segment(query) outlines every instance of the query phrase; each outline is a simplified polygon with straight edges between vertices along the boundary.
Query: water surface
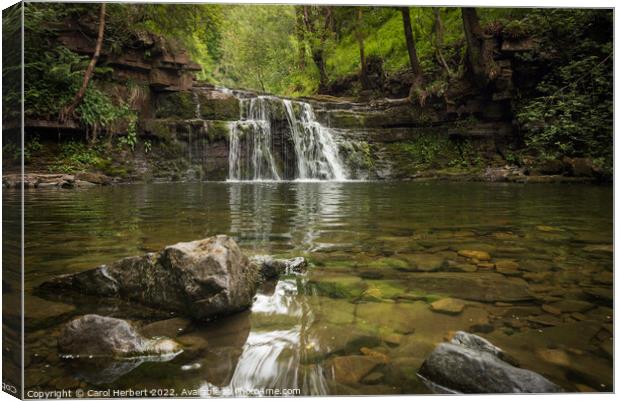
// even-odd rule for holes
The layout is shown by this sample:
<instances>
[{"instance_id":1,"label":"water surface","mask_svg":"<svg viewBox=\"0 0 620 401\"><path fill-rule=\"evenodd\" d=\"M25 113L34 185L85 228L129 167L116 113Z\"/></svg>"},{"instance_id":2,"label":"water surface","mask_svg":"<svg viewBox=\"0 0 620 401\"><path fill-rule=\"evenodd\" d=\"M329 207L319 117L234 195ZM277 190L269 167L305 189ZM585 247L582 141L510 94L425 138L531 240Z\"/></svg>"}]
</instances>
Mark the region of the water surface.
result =
<instances>
[{"instance_id":1,"label":"water surface","mask_svg":"<svg viewBox=\"0 0 620 401\"><path fill-rule=\"evenodd\" d=\"M526 185L475 183L417 182L270 182L261 183L209 183L133 185L74 190L33 190L26 193L26 292L55 275L88 269L123 257L158 250L169 244L221 234L232 235L248 255L306 256L312 264L305 276L289 276L263 285L251 310L208 325L193 325L178 338L194 345L169 362L138 362L88 369L59 360L54 345L61 325L76 315L93 312L131 318L138 325L162 318L131 308L88 302L72 307L27 295L26 388L170 389L180 396L184 390L230 394L238 390L275 389L300 389L301 394L354 394L429 393L429 389L415 376L418 368L433 347L459 329L478 333L508 351L522 366L536 371L571 391L612 391L611 349L612 187L584 185ZM465 303L464 311L454 315L432 310L430 304L451 295ZM491 261L473 260L457 254L464 249L488 252ZM527 300L509 301L511 288L525 288L532 297ZM5 208L14 209L20 203L16 193L4 191Z\"/></svg>"}]
</instances>

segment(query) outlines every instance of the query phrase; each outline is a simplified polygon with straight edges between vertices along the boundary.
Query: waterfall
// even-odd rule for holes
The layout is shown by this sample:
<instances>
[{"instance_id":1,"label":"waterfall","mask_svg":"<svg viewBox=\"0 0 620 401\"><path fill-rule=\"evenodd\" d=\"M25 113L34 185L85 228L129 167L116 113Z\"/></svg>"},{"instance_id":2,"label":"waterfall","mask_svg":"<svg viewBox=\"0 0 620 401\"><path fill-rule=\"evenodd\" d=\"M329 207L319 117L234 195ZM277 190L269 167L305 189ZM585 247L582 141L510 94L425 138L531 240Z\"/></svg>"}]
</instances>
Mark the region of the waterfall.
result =
<instances>
[{"instance_id":1,"label":"waterfall","mask_svg":"<svg viewBox=\"0 0 620 401\"><path fill-rule=\"evenodd\" d=\"M241 181L280 180L291 177L300 180L347 180L347 173L339 157L337 144L330 130L318 122L313 109L309 103L283 99L272 96L260 96L239 99L241 112L240 120L231 123L229 135L229 181ZM295 154L294 172L287 171L288 156L286 142L291 143ZM284 130L278 148L282 154L280 158L274 156L274 141L276 130Z\"/></svg>"},{"instance_id":2,"label":"waterfall","mask_svg":"<svg viewBox=\"0 0 620 401\"><path fill-rule=\"evenodd\" d=\"M283 100L290 129L297 157L298 179L316 179L343 180L347 178L342 164L338 157L338 151L332 135L328 128L321 125L316 119L313 108L309 103L297 102L300 106L300 119L296 118L292 100Z\"/></svg>"},{"instance_id":3,"label":"waterfall","mask_svg":"<svg viewBox=\"0 0 620 401\"><path fill-rule=\"evenodd\" d=\"M272 133L270 108L265 96L248 99L240 99L241 119L231 124L229 146L229 180L281 180L272 151ZM245 142L245 152L242 152L241 142Z\"/></svg>"}]
</instances>

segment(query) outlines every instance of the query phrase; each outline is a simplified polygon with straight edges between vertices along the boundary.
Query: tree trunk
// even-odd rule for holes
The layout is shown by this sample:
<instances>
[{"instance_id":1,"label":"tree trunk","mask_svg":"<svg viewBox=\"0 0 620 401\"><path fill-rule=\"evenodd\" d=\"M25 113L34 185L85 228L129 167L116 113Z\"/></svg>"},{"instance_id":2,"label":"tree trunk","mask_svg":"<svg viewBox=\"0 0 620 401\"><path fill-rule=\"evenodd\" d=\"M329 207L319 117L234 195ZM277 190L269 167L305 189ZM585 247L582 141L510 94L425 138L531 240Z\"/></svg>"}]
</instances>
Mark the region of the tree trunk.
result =
<instances>
[{"instance_id":1,"label":"tree trunk","mask_svg":"<svg viewBox=\"0 0 620 401\"><path fill-rule=\"evenodd\" d=\"M61 112L61 120L65 121L69 118L71 118L75 110L82 100L86 92L89 83L92 76L101 51L104 36L105 24L106 3L101 3L100 11L98 35L93 56L85 72L82 84L70 105Z\"/></svg>"},{"instance_id":2,"label":"tree trunk","mask_svg":"<svg viewBox=\"0 0 620 401\"><path fill-rule=\"evenodd\" d=\"M361 7L358 8L357 19L356 33L357 39L359 45L360 61L360 81L365 89L368 85L368 81L367 77L366 64L365 52L364 43L364 38L362 28L362 24L363 12Z\"/></svg>"},{"instance_id":3,"label":"tree trunk","mask_svg":"<svg viewBox=\"0 0 620 401\"><path fill-rule=\"evenodd\" d=\"M300 69L304 70L306 66L305 61L306 49L305 45L304 24L304 10L302 6L295 6L296 15L296 19L295 30L298 42L299 42L298 64Z\"/></svg>"},{"instance_id":4,"label":"tree trunk","mask_svg":"<svg viewBox=\"0 0 620 401\"><path fill-rule=\"evenodd\" d=\"M319 85L319 92L324 92L327 87L328 77L325 65L322 49L315 49L312 54L313 60L317 67L319 71L320 76Z\"/></svg>"},{"instance_id":5,"label":"tree trunk","mask_svg":"<svg viewBox=\"0 0 620 401\"><path fill-rule=\"evenodd\" d=\"M433 33L434 38L433 39L435 50L435 54L436 58L439 63L443 67L446 72L447 76L450 77L453 75L443 55L442 50L444 34L444 27L442 22L439 8L433 7L432 9L434 14Z\"/></svg>"},{"instance_id":6,"label":"tree trunk","mask_svg":"<svg viewBox=\"0 0 620 401\"><path fill-rule=\"evenodd\" d=\"M475 8L461 8L462 13L463 25L467 47L465 61L466 68L471 75L476 85L480 87L485 87L497 76L498 72L497 67L493 59L493 38L485 34L480 26L478 16Z\"/></svg>"},{"instance_id":7,"label":"tree trunk","mask_svg":"<svg viewBox=\"0 0 620 401\"><path fill-rule=\"evenodd\" d=\"M318 69L320 75L319 88L319 92L323 92L327 88L328 78L324 57L324 47L327 39L328 29L332 28L331 19L331 7L324 7L324 26L317 29L315 25L317 18L313 18L311 14L310 6L303 6L303 18L306 28L312 37L311 44L312 58ZM318 36L318 44L316 43Z\"/></svg>"},{"instance_id":8,"label":"tree trunk","mask_svg":"<svg viewBox=\"0 0 620 401\"><path fill-rule=\"evenodd\" d=\"M423 79L423 73L418 59L414 40L412 31L409 11L409 7L399 7L402 15L404 30L409 58L411 68L414 75L414 82L421 83Z\"/></svg>"}]
</instances>

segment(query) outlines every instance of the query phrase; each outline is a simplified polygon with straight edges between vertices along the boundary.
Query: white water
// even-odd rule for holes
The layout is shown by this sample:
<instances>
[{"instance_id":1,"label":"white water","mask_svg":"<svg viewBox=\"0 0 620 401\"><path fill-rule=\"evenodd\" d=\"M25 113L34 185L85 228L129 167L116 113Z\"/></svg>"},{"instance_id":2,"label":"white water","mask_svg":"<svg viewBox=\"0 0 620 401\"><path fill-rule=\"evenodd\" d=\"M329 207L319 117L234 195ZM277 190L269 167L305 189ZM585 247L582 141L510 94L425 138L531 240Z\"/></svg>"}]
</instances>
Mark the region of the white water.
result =
<instances>
[{"instance_id":1,"label":"white water","mask_svg":"<svg viewBox=\"0 0 620 401\"><path fill-rule=\"evenodd\" d=\"M287 100L271 96L259 96L254 98L240 99L241 113L240 120L230 123L229 148L229 181L281 181L285 175L286 159L277 163L273 153L273 140L275 132L272 126L273 116L273 108L282 107L285 115L287 124L285 136L288 135L294 146L296 174L294 178L300 180L332 180L343 181L348 178L345 168L338 155L338 147L330 130L317 121L313 108L309 103ZM286 146L281 145L282 151L286 157Z\"/></svg>"},{"instance_id":2,"label":"white water","mask_svg":"<svg viewBox=\"0 0 620 401\"><path fill-rule=\"evenodd\" d=\"M230 128L229 151L229 180L281 180L272 152L272 133L270 109L264 97L258 97L249 99L240 99L241 119L231 124ZM242 152L242 142L246 144Z\"/></svg>"},{"instance_id":3,"label":"white water","mask_svg":"<svg viewBox=\"0 0 620 401\"><path fill-rule=\"evenodd\" d=\"M297 102L301 109L299 120L296 116L292 100L283 100L292 137L295 147L298 172L298 178L303 180L310 179L345 180L347 177L343 166L339 159L337 146L329 129L321 125L316 119L313 108L309 103Z\"/></svg>"}]
</instances>

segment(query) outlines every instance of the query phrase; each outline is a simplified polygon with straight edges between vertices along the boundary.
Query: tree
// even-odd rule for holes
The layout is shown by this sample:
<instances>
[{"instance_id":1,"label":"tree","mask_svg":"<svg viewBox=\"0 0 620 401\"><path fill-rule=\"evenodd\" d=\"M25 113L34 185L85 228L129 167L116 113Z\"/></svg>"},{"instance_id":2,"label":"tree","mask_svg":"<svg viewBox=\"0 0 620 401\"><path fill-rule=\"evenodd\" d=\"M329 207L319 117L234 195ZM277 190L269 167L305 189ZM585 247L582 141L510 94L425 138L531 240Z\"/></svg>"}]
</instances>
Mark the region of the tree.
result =
<instances>
[{"instance_id":1,"label":"tree","mask_svg":"<svg viewBox=\"0 0 620 401\"><path fill-rule=\"evenodd\" d=\"M411 69L414 75L414 82L413 87L419 87L422 83L424 78L423 73L418 58L415 43L411 26L410 15L408 7L400 7L403 22L408 54L409 58L410 64Z\"/></svg>"},{"instance_id":2,"label":"tree","mask_svg":"<svg viewBox=\"0 0 620 401\"><path fill-rule=\"evenodd\" d=\"M461 9L463 23L463 27L467 46L465 62L466 69L472 77L475 84L479 87L485 87L498 76L498 68L493 59L493 51L494 45L492 36L485 34L480 26L479 19L476 9L466 7Z\"/></svg>"},{"instance_id":3,"label":"tree","mask_svg":"<svg viewBox=\"0 0 620 401\"><path fill-rule=\"evenodd\" d=\"M105 25L106 3L101 3L100 10L98 35L94 52L90 62L85 72L82 84L70 105L63 110L60 116L63 121L69 118L71 118L76 108L80 103L84 97L89 83L92 76L100 54L104 36Z\"/></svg>"},{"instance_id":4,"label":"tree","mask_svg":"<svg viewBox=\"0 0 620 401\"><path fill-rule=\"evenodd\" d=\"M432 38L435 50L435 56L438 62L444 69L448 77L451 77L453 74L448 65L443 55L442 49L443 45L443 41L445 30L443 23L441 18L440 9L434 6L432 9L434 17L433 21Z\"/></svg>"},{"instance_id":5,"label":"tree","mask_svg":"<svg viewBox=\"0 0 620 401\"><path fill-rule=\"evenodd\" d=\"M330 32L333 21L332 14L332 7L323 7L303 5L303 20L310 37L310 45L312 54L312 58L319 71L319 93L326 89L328 81L328 76L326 68L325 55L325 46Z\"/></svg>"}]
</instances>

